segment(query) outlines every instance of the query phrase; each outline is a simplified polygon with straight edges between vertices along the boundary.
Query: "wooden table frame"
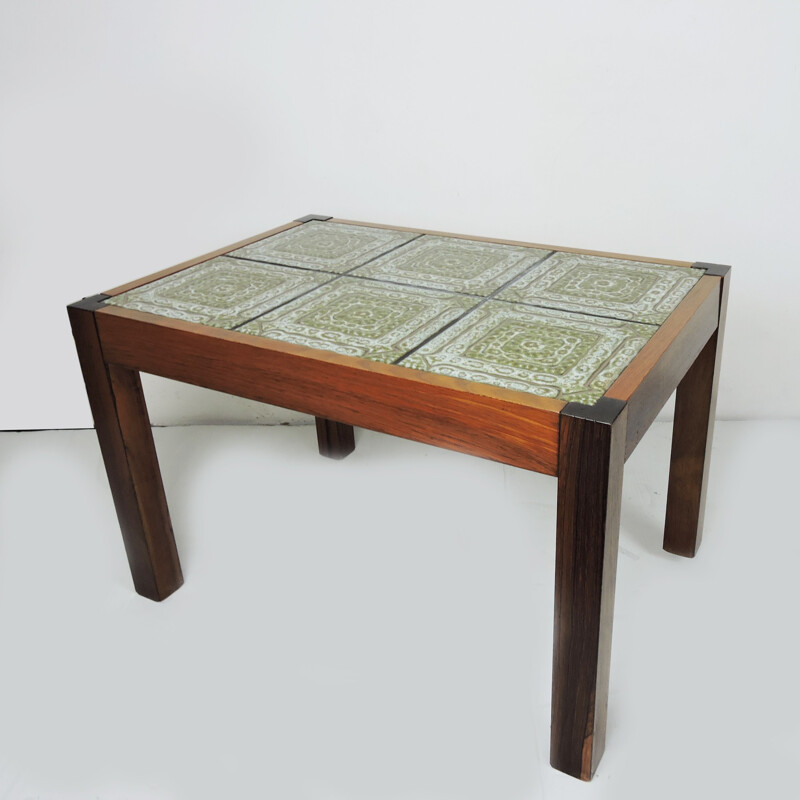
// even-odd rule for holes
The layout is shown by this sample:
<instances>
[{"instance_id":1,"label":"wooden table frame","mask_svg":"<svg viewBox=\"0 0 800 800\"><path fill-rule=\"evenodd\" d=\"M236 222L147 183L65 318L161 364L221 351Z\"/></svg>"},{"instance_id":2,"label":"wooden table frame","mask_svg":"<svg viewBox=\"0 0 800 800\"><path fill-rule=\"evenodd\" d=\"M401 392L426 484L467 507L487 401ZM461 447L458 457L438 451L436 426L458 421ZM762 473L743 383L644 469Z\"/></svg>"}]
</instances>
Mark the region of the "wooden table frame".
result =
<instances>
[{"instance_id":1,"label":"wooden table frame","mask_svg":"<svg viewBox=\"0 0 800 800\"><path fill-rule=\"evenodd\" d=\"M677 389L664 540L664 549L683 556L694 557L701 534L728 287L729 266L659 260L478 237L459 238L628 258L702 269L706 272L596 405L569 403L529 394L106 305L107 298L313 219L365 224L311 215L67 307L136 592L152 600L163 600L182 585L183 579L139 375L141 371L315 415L320 453L341 459L354 449L353 426L360 426L558 477L556 574L551 742L551 766L589 781L604 749L623 465L670 395ZM400 230L449 236L454 234L395 227Z\"/></svg>"}]
</instances>

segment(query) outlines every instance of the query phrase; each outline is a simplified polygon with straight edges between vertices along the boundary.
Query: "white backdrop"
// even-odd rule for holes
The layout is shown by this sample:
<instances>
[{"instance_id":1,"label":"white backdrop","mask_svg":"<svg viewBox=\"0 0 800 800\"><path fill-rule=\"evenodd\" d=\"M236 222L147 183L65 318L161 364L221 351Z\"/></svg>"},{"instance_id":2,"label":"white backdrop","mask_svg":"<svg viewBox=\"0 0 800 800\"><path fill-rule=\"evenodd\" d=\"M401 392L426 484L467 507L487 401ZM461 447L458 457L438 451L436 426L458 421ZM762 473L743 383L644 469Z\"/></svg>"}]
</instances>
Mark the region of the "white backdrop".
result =
<instances>
[{"instance_id":1,"label":"white backdrop","mask_svg":"<svg viewBox=\"0 0 800 800\"><path fill-rule=\"evenodd\" d=\"M669 0L646 2L394 2L94 1L76 2L5 0L0 5L0 329L4 385L0 395L0 429L88 426L91 422L64 307L68 303L308 213L654 256L734 264L719 412L725 418L796 416L800 410L800 270L794 244L800 213L800 3ZM160 424L226 421L287 421L298 416L153 378L145 382L153 422Z\"/></svg>"}]
</instances>

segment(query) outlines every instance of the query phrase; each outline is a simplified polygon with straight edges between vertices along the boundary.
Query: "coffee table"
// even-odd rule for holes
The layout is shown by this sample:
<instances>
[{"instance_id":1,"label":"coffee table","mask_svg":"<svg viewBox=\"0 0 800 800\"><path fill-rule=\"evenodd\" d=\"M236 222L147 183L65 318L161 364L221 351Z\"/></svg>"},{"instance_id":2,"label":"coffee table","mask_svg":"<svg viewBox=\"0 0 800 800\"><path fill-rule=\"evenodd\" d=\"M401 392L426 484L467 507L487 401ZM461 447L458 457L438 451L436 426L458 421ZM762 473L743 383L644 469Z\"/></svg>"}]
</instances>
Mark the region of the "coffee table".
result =
<instances>
[{"instance_id":1,"label":"coffee table","mask_svg":"<svg viewBox=\"0 0 800 800\"><path fill-rule=\"evenodd\" d=\"M665 550L692 558L700 542L728 286L728 266L637 257L364 223L311 215L68 306L69 316L136 592L161 601L181 586L183 579L139 376L142 371L315 415L320 453L342 459L354 449L354 425L558 476L551 765L584 781L592 777L604 747L623 465L671 394L677 389L664 540Z\"/></svg>"}]
</instances>

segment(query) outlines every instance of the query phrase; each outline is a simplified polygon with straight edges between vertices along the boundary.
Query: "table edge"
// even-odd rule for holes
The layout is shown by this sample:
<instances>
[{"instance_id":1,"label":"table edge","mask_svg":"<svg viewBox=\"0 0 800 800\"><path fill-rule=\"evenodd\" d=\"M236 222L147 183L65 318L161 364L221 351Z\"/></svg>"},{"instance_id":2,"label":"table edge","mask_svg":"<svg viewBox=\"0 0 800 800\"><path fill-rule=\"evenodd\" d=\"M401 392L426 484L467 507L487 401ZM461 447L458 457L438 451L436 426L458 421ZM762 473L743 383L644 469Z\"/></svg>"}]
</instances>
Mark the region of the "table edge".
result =
<instances>
[{"instance_id":1,"label":"table edge","mask_svg":"<svg viewBox=\"0 0 800 800\"><path fill-rule=\"evenodd\" d=\"M643 263L650 263L691 268L694 262L679 260L640 256L546 244L500 238L486 237L403 226L389 225L333 217L328 221L336 223L355 225L454 238L490 243L532 248L537 248L547 250L635 261Z\"/></svg>"},{"instance_id":2,"label":"table edge","mask_svg":"<svg viewBox=\"0 0 800 800\"><path fill-rule=\"evenodd\" d=\"M101 305L95 313L106 362L324 417L345 423L432 443L554 475L557 469L559 418L565 401L361 358L114 306ZM411 416L415 406L420 419ZM464 446L452 446L462 438ZM431 430L437 424L442 430Z\"/></svg>"},{"instance_id":3,"label":"table edge","mask_svg":"<svg viewBox=\"0 0 800 800\"><path fill-rule=\"evenodd\" d=\"M722 277L704 275L688 293L606 392L604 397L624 402L629 408L626 442L626 458L630 455L719 325L720 300L722 288Z\"/></svg>"},{"instance_id":4,"label":"table edge","mask_svg":"<svg viewBox=\"0 0 800 800\"><path fill-rule=\"evenodd\" d=\"M516 246L587 255L682 267L691 267L693 262L657 258L543 244L498 238L486 237L402 226L396 226L331 217L327 221L344 224L440 236L475 241ZM300 218L202 255L133 280L104 291L104 295L115 296L155 281L206 261L226 254L232 251L301 225L306 221L325 220L320 216L312 214L311 218Z\"/></svg>"},{"instance_id":5,"label":"table edge","mask_svg":"<svg viewBox=\"0 0 800 800\"><path fill-rule=\"evenodd\" d=\"M115 296L155 281L201 263L226 254L236 249L240 248L303 224L302 222L295 220L229 245L217 249L211 252L166 268L107 290L101 293L110 296Z\"/></svg>"},{"instance_id":6,"label":"table edge","mask_svg":"<svg viewBox=\"0 0 800 800\"><path fill-rule=\"evenodd\" d=\"M490 403L509 404L557 418L567 404L565 401L467 380L374 361L241 333L118 307L103 306L95 312L109 318L136 320L155 329L180 331L233 343L245 343L251 347L292 358L301 371L312 369L314 364L325 364L334 369L355 370L357 374L368 374L406 381L409 386L425 386L432 390L453 391L469 396L479 397ZM648 384L668 384L676 374L679 380L690 364L684 352L679 364L672 364L658 380L652 376L666 355L677 349L694 352L707 338L710 316L707 309L714 302L709 299L721 280L718 276L704 275L682 300L643 348L626 367L602 397L642 406L632 415L643 419L652 415L653 394L662 394L663 388L654 393ZM330 222L527 247L684 267L701 266L689 262L621 254L400 226L395 226L331 217ZM282 232L299 226L312 219L327 219L314 215L292 221L203 255L118 286L102 294L112 297ZM640 432L629 436L628 456L641 436ZM653 419L669 395L667 394L653 415ZM135 360L129 352L129 361Z\"/></svg>"}]
</instances>

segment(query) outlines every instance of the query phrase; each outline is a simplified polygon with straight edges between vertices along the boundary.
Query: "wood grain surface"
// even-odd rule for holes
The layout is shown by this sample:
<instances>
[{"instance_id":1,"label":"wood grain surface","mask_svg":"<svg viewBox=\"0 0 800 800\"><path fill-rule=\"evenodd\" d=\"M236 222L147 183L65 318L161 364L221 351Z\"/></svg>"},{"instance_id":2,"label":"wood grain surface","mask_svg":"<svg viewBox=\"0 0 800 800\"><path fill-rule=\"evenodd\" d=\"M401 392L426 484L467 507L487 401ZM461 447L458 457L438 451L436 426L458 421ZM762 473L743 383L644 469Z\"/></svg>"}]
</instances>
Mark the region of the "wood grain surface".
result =
<instances>
[{"instance_id":1,"label":"wood grain surface","mask_svg":"<svg viewBox=\"0 0 800 800\"><path fill-rule=\"evenodd\" d=\"M604 396L625 401L629 406L627 426L626 458L630 455L717 327L720 290L720 278L703 276L608 390Z\"/></svg>"},{"instance_id":2,"label":"wood grain surface","mask_svg":"<svg viewBox=\"0 0 800 800\"><path fill-rule=\"evenodd\" d=\"M591 416L592 407L569 404L562 413L558 485L553 678L551 717L551 763L556 769L587 781L592 777L604 749L607 711L611 643L625 442L626 407L617 400L616 416L611 423L572 415L584 411ZM605 399L597 404L603 407L615 402Z\"/></svg>"},{"instance_id":3,"label":"wood grain surface","mask_svg":"<svg viewBox=\"0 0 800 800\"><path fill-rule=\"evenodd\" d=\"M134 370L105 364L96 326L95 303L82 301L67 308L69 314L89 401L135 587L138 593L153 600L162 600L182 585L183 580L146 407L138 373Z\"/></svg>"},{"instance_id":4,"label":"wood grain surface","mask_svg":"<svg viewBox=\"0 0 800 800\"><path fill-rule=\"evenodd\" d=\"M105 357L113 363L326 418L464 452L551 475L557 473L559 413L564 402L398 366L383 364L330 352L108 306L97 313Z\"/></svg>"},{"instance_id":5,"label":"wood grain surface","mask_svg":"<svg viewBox=\"0 0 800 800\"><path fill-rule=\"evenodd\" d=\"M303 224L299 221L293 221L235 243L227 245L204 255L189 260L137 279L103 292L107 295L114 296L183 270L250 244L270 236Z\"/></svg>"},{"instance_id":6,"label":"wood grain surface","mask_svg":"<svg viewBox=\"0 0 800 800\"><path fill-rule=\"evenodd\" d=\"M722 279L717 330L712 335L678 386L676 398L664 538L664 550L687 557L694 557L701 542L715 416L717 392L730 277L726 274Z\"/></svg>"},{"instance_id":7,"label":"wood grain surface","mask_svg":"<svg viewBox=\"0 0 800 800\"><path fill-rule=\"evenodd\" d=\"M334 459L342 459L355 450L354 430L352 426L316 416L315 421L319 451L321 455Z\"/></svg>"}]
</instances>

